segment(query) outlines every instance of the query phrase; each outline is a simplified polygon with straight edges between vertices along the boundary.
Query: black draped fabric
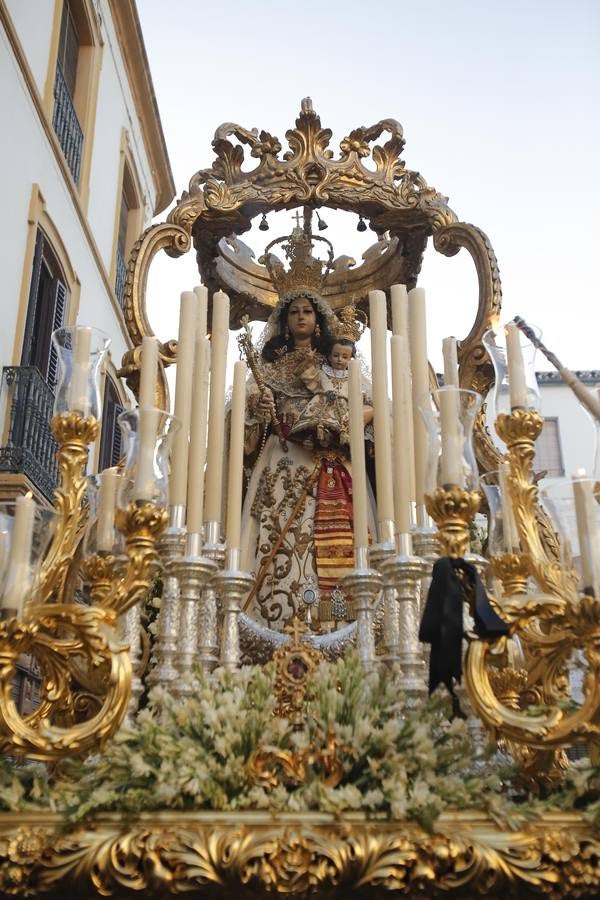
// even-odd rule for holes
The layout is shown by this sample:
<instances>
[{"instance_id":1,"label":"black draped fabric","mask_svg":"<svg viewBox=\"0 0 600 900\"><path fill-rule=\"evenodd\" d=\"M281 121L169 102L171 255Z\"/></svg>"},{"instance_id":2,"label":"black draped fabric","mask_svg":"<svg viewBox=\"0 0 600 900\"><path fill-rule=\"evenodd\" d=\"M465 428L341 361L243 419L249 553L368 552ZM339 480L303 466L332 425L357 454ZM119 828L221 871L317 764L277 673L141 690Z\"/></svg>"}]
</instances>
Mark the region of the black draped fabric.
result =
<instances>
[{"instance_id":1,"label":"black draped fabric","mask_svg":"<svg viewBox=\"0 0 600 900\"><path fill-rule=\"evenodd\" d=\"M465 586L460 574L468 581L474 601L472 610L475 632L480 638L492 640L509 633L508 625L499 617L491 606L484 587L475 567L461 558L442 557L433 566L432 579L419 631L419 640L431 645L429 680L429 693L433 692L439 683L443 683L452 695L454 682L461 683L462 669L463 605L465 598Z\"/></svg>"}]
</instances>

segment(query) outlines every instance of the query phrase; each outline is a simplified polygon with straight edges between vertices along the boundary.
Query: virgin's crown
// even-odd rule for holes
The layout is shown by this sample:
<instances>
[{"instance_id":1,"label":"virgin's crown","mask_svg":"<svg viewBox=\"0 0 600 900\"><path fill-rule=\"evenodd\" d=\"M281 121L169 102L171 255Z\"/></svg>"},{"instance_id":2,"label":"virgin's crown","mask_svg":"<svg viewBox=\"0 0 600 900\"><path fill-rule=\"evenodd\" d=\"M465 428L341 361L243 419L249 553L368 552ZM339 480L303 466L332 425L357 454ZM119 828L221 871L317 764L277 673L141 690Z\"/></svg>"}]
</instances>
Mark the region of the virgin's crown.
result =
<instances>
[{"instance_id":1,"label":"virgin's crown","mask_svg":"<svg viewBox=\"0 0 600 900\"><path fill-rule=\"evenodd\" d=\"M325 280L333 262L333 247L330 241L320 236L313 235L311 229L310 212L305 211L303 227L298 224L289 236L278 238L269 243L259 261L266 266L274 286L281 300L291 299L296 296L322 296ZM315 241L321 241L328 245L328 259L324 261L313 256L312 251ZM286 269L276 254L269 252L271 248L280 243L290 266Z\"/></svg>"}]
</instances>

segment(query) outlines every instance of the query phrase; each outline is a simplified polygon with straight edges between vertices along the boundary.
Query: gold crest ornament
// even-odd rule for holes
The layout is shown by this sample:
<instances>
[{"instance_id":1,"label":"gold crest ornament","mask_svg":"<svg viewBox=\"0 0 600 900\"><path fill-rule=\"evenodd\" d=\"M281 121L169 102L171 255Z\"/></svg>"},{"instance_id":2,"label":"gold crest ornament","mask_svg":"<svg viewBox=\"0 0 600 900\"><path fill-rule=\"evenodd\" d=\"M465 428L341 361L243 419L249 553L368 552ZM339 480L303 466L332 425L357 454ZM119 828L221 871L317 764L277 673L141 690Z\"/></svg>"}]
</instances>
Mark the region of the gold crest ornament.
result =
<instances>
[{"instance_id":1,"label":"gold crest ornament","mask_svg":"<svg viewBox=\"0 0 600 900\"><path fill-rule=\"evenodd\" d=\"M366 328L367 324L367 317L365 312L356 308L354 301L343 308L336 317L336 321L332 325L331 329L335 338L349 340L355 343L359 340Z\"/></svg>"},{"instance_id":2,"label":"gold crest ornament","mask_svg":"<svg viewBox=\"0 0 600 900\"><path fill-rule=\"evenodd\" d=\"M284 305L297 297L307 297L317 301L321 300L325 280L333 265L334 256L333 245L325 238L311 233L312 209L304 207L304 224L300 226L300 214L296 213L296 223L291 235L277 238L268 244L259 260L268 270L272 283ZM328 244L328 258L326 262L311 255L315 240ZM268 252L277 244L282 246L290 267L286 270L280 259L274 253Z\"/></svg>"}]
</instances>

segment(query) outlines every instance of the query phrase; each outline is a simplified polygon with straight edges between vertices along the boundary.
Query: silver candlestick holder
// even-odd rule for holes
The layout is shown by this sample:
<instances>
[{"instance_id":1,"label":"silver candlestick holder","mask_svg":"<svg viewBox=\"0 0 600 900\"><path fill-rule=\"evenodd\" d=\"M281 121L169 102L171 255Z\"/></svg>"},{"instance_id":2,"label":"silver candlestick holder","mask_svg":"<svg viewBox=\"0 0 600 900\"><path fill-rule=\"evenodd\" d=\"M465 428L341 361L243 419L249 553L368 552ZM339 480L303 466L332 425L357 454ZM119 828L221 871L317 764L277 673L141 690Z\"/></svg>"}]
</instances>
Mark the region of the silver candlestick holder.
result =
<instances>
[{"instance_id":1,"label":"silver candlestick holder","mask_svg":"<svg viewBox=\"0 0 600 900\"><path fill-rule=\"evenodd\" d=\"M393 586L398 609L399 631L399 662L402 672L402 688L406 692L409 706L414 705L427 694L425 653L418 637L420 618L420 596L422 580L432 571L430 562L412 553L411 535L405 534L399 536L399 553L382 561L382 572L387 583Z\"/></svg>"},{"instance_id":2,"label":"silver candlestick holder","mask_svg":"<svg viewBox=\"0 0 600 900\"><path fill-rule=\"evenodd\" d=\"M159 685L170 688L177 684L179 673L176 666L180 621L180 600L179 581L175 571L175 561L184 554L186 534L184 526L185 507L175 506L170 508L169 525L158 544L158 548L163 570L163 587L157 623L157 633L152 662L147 681L149 685Z\"/></svg>"},{"instance_id":3,"label":"silver candlestick holder","mask_svg":"<svg viewBox=\"0 0 600 900\"><path fill-rule=\"evenodd\" d=\"M219 663L218 607L219 599L219 594L215 576L211 581L207 584L201 596L198 614L198 662L205 674L210 674ZM223 568L225 556L225 545L220 540L220 523L216 521L207 521L204 527L204 544L202 548L202 556L215 563L217 572Z\"/></svg>"},{"instance_id":4,"label":"silver candlestick holder","mask_svg":"<svg viewBox=\"0 0 600 900\"><path fill-rule=\"evenodd\" d=\"M239 667L241 660L239 632L239 618L241 610L241 601L247 595L253 584L253 580L251 575L240 570L240 550L231 550L226 553L224 570L217 575L215 579L216 586L221 600L222 614L222 623L220 657L220 665L231 671Z\"/></svg>"},{"instance_id":5,"label":"silver candlestick holder","mask_svg":"<svg viewBox=\"0 0 600 900\"><path fill-rule=\"evenodd\" d=\"M385 561L395 555L395 546L391 544L377 544L371 546L369 555L373 567L383 575L383 602L384 606L383 629L382 637L385 654L383 658L386 664L391 668L399 666L400 658L400 630L397 598L395 588L385 576L383 568Z\"/></svg>"},{"instance_id":6,"label":"silver candlestick holder","mask_svg":"<svg viewBox=\"0 0 600 900\"><path fill-rule=\"evenodd\" d=\"M180 594L180 629L177 666L180 676L177 692L180 696L192 694L196 686L193 676L193 667L199 660L199 629L200 615L205 589L212 580L218 570L217 562L201 554L201 534L190 534L187 539L185 556L178 558L173 565L174 572L178 579Z\"/></svg>"},{"instance_id":7,"label":"silver candlestick holder","mask_svg":"<svg viewBox=\"0 0 600 900\"><path fill-rule=\"evenodd\" d=\"M345 591L356 599L357 619L357 647L361 663L366 671L370 671L375 668L376 663L373 614L376 598L383 586L383 580L379 572L369 567L368 560L368 547L355 548L355 569L343 578L342 583Z\"/></svg>"}]
</instances>

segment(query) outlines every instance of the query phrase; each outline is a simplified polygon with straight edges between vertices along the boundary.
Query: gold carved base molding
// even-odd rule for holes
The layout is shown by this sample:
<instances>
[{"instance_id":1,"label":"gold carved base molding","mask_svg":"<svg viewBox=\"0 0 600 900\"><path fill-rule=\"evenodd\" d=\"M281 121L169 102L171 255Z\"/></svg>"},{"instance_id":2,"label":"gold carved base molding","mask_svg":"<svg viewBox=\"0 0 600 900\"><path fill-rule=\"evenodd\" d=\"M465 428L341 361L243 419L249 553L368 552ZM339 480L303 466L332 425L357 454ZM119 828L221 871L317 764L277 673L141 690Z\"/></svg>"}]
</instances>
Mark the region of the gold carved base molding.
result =
<instances>
[{"instance_id":1,"label":"gold carved base molding","mask_svg":"<svg viewBox=\"0 0 600 900\"><path fill-rule=\"evenodd\" d=\"M0 814L0 896L41 897L127 897L180 895L192 898L254 898L284 895L289 898L414 897L447 897L526 898L597 898L600 894L600 841L579 815L545 813L543 820L526 822L519 831L503 830L483 813L444 813L437 822L435 833L429 834L412 822L366 820L361 814L344 814L342 818L313 813L272 816L261 813L159 813L146 814L126 823L121 814L105 815L65 833L54 814Z\"/></svg>"}]
</instances>

